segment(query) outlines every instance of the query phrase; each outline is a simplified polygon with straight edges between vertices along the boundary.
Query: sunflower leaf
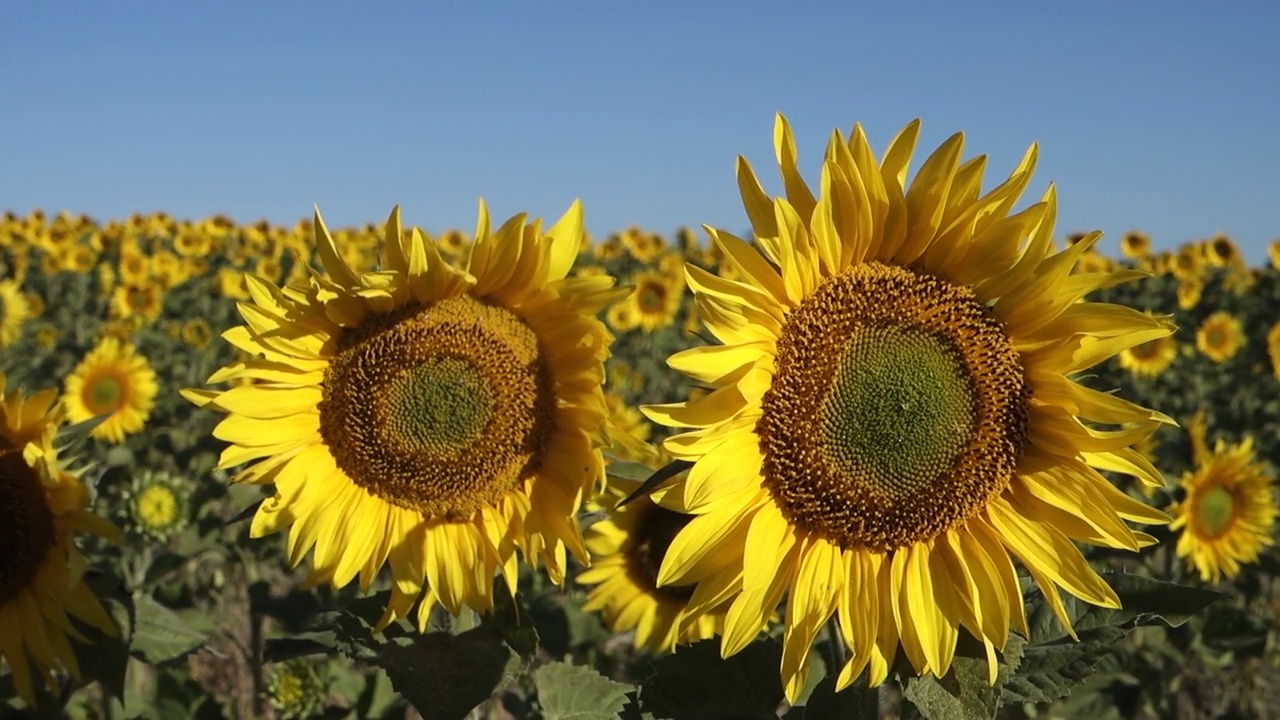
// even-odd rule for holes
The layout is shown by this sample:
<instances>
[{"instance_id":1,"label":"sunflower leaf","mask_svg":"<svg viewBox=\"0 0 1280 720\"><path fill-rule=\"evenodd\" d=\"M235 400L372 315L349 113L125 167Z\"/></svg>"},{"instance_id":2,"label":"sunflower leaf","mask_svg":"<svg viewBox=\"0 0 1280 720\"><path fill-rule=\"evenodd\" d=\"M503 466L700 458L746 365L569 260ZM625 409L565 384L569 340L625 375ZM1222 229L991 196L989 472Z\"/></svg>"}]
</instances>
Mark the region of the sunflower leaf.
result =
<instances>
[{"instance_id":1,"label":"sunflower leaf","mask_svg":"<svg viewBox=\"0 0 1280 720\"><path fill-rule=\"evenodd\" d=\"M836 676L828 675L813 690L803 708L803 713L799 716L805 720L876 720L879 716L879 694L877 688L869 688L862 684L855 684L839 692L835 691Z\"/></svg>"},{"instance_id":2,"label":"sunflower leaf","mask_svg":"<svg viewBox=\"0 0 1280 720\"><path fill-rule=\"evenodd\" d=\"M676 652L653 662L655 674L641 683L640 706L643 711L674 720L710 720L727 717L773 719L785 695L778 670L781 660L781 645L772 639L756 642L730 658L721 659L719 640L712 639L679 648Z\"/></svg>"},{"instance_id":3,"label":"sunflower leaf","mask_svg":"<svg viewBox=\"0 0 1280 720\"><path fill-rule=\"evenodd\" d=\"M1119 609L1099 608L1077 600L1069 595L1064 595L1062 601L1076 633L1100 627L1115 627L1126 631L1135 627L1154 625L1177 627L1214 602L1226 596L1203 588L1190 587L1125 572L1102 572L1101 576L1115 591L1121 602ZM1029 644L1033 646L1059 642L1068 636L1037 588L1027 593L1028 604Z\"/></svg>"},{"instance_id":4,"label":"sunflower leaf","mask_svg":"<svg viewBox=\"0 0 1280 720\"><path fill-rule=\"evenodd\" d=\"M145 594L139 594L134 597L134 623L130 646L130 653L152 664L157 664L178 658L199 647L207 640L207 635L190 627L177 613Z\"/></svg>"},{"instance_id":5,"label":"sunflower leaf","mask_svg":"<svg viewBox=\"0 0 1280 720\"><path fill-rule=\"evenodd\" d=\"M985 658L967 657L957 655L954 659L950 670L942 679L930 676L912 678L906 683L904 695L905 700L911 703L921 716L930 720L990 720L995 717L1001 698L1000 680L993 686L988 683L988 666ZM999 668L1001 675L1007 677L1007 666Z\"/></svg>"},{"instance_id":6,"label":"sunflower leaf","mask_svg":"<svg viewBox=\"0 0 1280 720\"><path fill-rule=\"evenodd\" d=\"M462 718L516 677L523 665L521 658L490 628L481 627L456 635L445 632L435 632L403 639L407 642L388 642L379 647L376 663L385 670L393 686L426 720Z\"/></svg>"},{"instance_id":7,"label":"sunflower leaf","mask_svg":"<svg viewBox=\"0 0 1280 720\"><path fill-rule=\"evenodd\" d=\"M1115 646L1124 636L1124 631L1115 627L1097 627L1079 632L1079 643L1069 639L1058 643L1025 647L1018 671L1003 687L1002 704L1022 702L1048 702L1068 695L1073 688L1094 674L1098 663L1114 651Z\"/></svg>"},{"instance_id":8,"label":"sunflower leaf","mask_svg":"<svg viewBox=\"0 0 1280 720\"><path fill-rule=\"evenodd\" d=\"M645 497L659 489L671 479L693 466L692 462L681 460L673 460L662 468L649 474L639 487L634 490L625 498L617 504L616 508L621 508L641 497Z\"/></svg>"},{"instance_id":9,"label":"sunflower leaf","mask_svg":"<svg viewBox=\"0 0 1280 720\"><path fill-rule=\"evenodd\" d=\"M544 720L614 720L619 717L628 699L628 693L633 690L632 686L605 678L589 667L553 662L541 667L532 674Z\"/></svg>"}]
</instances>

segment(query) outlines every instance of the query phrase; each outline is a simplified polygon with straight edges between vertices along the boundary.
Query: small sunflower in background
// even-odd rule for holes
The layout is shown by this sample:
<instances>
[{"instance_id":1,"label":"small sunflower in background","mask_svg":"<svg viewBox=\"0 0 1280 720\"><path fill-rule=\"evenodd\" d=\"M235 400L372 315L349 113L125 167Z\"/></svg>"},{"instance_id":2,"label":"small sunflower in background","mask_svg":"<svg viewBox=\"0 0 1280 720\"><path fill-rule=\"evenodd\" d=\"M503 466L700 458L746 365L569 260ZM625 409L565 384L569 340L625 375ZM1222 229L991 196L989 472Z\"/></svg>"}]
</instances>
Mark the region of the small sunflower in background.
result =
<instances>
[{"instance_id":1,"label":"small sunflower in background","mask_svg":"<svg viewBox=\"0 0 1280 720\"><path fill-rule=\"evenodd\" d=\"M1244 346L1246 339L1239 319L1226 311L1217 311L1203 321L1196 333L1196 345L1201 352L1215 362L1221 363L1231 359Z\"/></svg>"},{"instance_id":2,"label":"small sunflower in background","mask_svg":"<svg viewBox=\"0 0 1280 720\"><path fill-rule=\"evenodd\" d=\"M197 350L202 350L209 346L212 339L212 332L207 322L200 317L186 321L181 328L181 337L183 342Z\"/></svg>"},{"instance_id":3,"label":"small sunflower in background","mask_svg":"<svg viewBox=\"0 0 1280 720\"><path fill-rule=\"evenodd\" d=\"M1205 244L1204 254L1209 263L1217 267L1234 267L1243 263L1243 259L1237 246L1232 239L1224 234L1218 234Z\"/></svg>"},{"instance_id":4,"label":"small sunflower in background","mask_svg":"<svg viewBox=\"0 0 1280 720\"><path fill-rule=\"evenodd\" d=\"M1268 256L1273 269L1280 270L1280 239L1277 239L1270 242L1268 246Z\"/></svg>"},{"instance_id":5,"label":"small sunflower in background","mask_svg":"<svg viewBox=\"0 0 1280 720\"><path fill-rule=\"evenodd\" d=\"M1150 256L1152 249L1151 239L1147 234L1137 231L1130 231L1121 238L1120 245L1120 250L1123 257L1133 260L1141 260Z\"/></svg>"},{"instance_id":6,"label":"small sunflower in background","mask_svg":"<svg viewBox=\"0 0 1280 720\"><path fill-rule=\"evenodd\" d=\"M464 255L469 245L469 239L465 232L457 230L447 230L435 240L442 253L452 258L457 258Z\"/></svg>"},{"instance_id":7,"label":"small sunflower in background","mask_svg":"<svg viewBox=\"0 0 1280 720\"><path fill-rule=\"evenodd\" d=\"M1051 250L1057 199L1052 187L1032 206L1013 212L1033 173L1038 149L1033 145L1007 179L984 194L980 188L986 157L962 160L964 134L954 134L906 181L921 125L907 124L879 161L858 124L849 139L835 132L826 149L818 195L803 181L791 128L779 115L773 137L786 198L768 196L745 158L738 161L738 182L756 243L712 229L712 240L748 280L730 283L693 265L685 266L698 314L720 343L678 352L667 363L713 391L699 400L641 408L655 422L685 431L664 441L667 452L694 465L659 501L667 508L696 515L672 540L657 577L658 586L696 583L706 597L733 597L720 644L726 658L745 648L786 598L781 672L787 699L794 701L806 683L812 642L832 616L853 656L836 677L841 690L866 671L871 687L886 681L900 645L916 673L946 676L963 627L984 645L991 683L1011 625L1026 634L1028 622L1012 557L1020 559L1064 627L1072 627L1058 588L1096 606L1118 608L1118 595L1086 561L1076 542L1135 551L1157 542L1128 523L1163 524L1170 518L1117 489L1100 471L1123 468L1143 485L1164 487L1163 477L1131 447L1173 419L1070 379L1126 349L1173 333L1171 322L1120 305L1082 302L1091 291L1146 276L1135 270L1072 275L1073 266L1101 237L1089 232L1060 254ZM1094 424L1124 428L1103 433Z\"/></svg>"},{"instance_id":8,"label":"small sunflower in background","mask_svg":"<svg viewBox=\"0 0 1280 720\"><path fill-rule=\"evenodd\" d=\"M137 353L132 345L115 337L108 336L103 338L65 380L65 400L69 419L76 423L104 415L108 418L90 432L90 436L115 444L123 443L126 436L141 431L151 412L158 389L155 373L145 357Z\"/></svg>"},{"instance_id":9,"label":"small sunflower in background","mask_svg":"<svg viewBox=\"0 0 1280 720\"><path fill-rule=\"evenodd\" d=\"M150 263L146 255L135 249L126 249L121 253L117 275L121 283L136 286L145 286L150 279Z\"/></svg>"},{"instance_id":10,"label":"small sunflower in background","mask_svg":"<svg viewBox=\"0 0 1280 720\"><path fill-rule=\"evenodd\" d=\"M1177 358L1178 346L1174 336L1170 335L1145 342L1119 352L1118 361L1121 367L1140 377L1154 377L1166 371Z\"/></svg>"},{"instance_id":11,"label":"small sunflower in background","mask_svg":"<svg viewBox=\"0 0 1280 720\"><path fill-rule=\"evenodd\" d=\"M628 253L640 263L648 265L654 263L657 259L666 249L665 241L661 236L648 232L636 227L632 227L624 231L621 235L622 242Z\"/></svg>"},{"instance_id":12,"label":"small sunflower in background","mask_svg":"<svg viewBox=\"0 0 1280 720\"><path fill-rule=\"evenodd\" d=\"M1176 548L1177 555L1187 560L1207 583L1235 577L1243 565L1256 562L1263 549L1272 545L1277 510L1272 481L1265 466L1254 459L1255 452L1252 438L1246 437L1241 443L1230 445L1220 439L1211 453L1207 446L1203 413L1190 425L1195 470L1184 474L1181 484L1186 496L1169 509L1174 518L1171 529L1181 531Z\"/></svg>"},{"instance_id":13,"label":"small sunflower in background","mask_svg":"<svg viewBox=\"0 0 1280 720\"><path fill-rule=\"evenodd\" d=\"M1272 326L1268 333L1266 341L1268 354L1272 365L1273 373L1279 381L1280 379L1280 320Z\"/></svg>"},{"instance_id":14,"label":"small sunflower in background","mask_svg":"<svg viewBox=\"0 0 1280 720\"><path fill-rule=\"evenodd\" d=\"M0 281L0 348L8 346L19 338L26 322L32 314L29 303L17 282L8 280Z\"/></svg>"},{"instance_id":15,"label":"small sunflower in background","mask_svg":"<svg viewBox=\"0 0 1280 720\"><path fill-rule=\"evenodd\" d=\"M36 325L33 332L33 340L37 348L46 352L53 350L56 346L60 337L60 332L55 324L43 322Z\"/></svg>"},{"instance_id":16,"label":"small sunflower in background","mask_svg":"<svg viewBox=\"0 0 1280 720\"><path fill-rule=\"evenodd\" d=\"M1200 249L1194 245L1188 244L1180 247L1173 257L1170 267L1170 272L1181 280L1199 279L1204 272L1205 260Z\"/></svg>"},{"instance_id":17,"label":"small sunflower in background","mask_svg":"<svg viewBox=\"0 0 1280 720\"><path fill-rule=\"evenodd\" d=\"M1198 306L1201 300L1204 288L1204 283L1202 279L1198 277L1188 277L1180 280L1176 292L1177 303L1180 309L1184 311L1188 311L1193 309Z\"/></svg>"},{"instance_id":18,"label":"small sunflower in background","mask_svg":"<svg viewBox=\"0 0 1280 720\"><path fill-rule=\"evenodd\" d=\"M128 514L127 528L136 534L161 542L167 541L188 525L190 513L189 499L190 491L184 479L162 472L144 470L135 476L130 486L124 493L124 504Z\"/></svg>"},{"instance_id":19,"label":"small sunflower in background","mask_svg":"<svg viewBox=\"0 0 1280 720\"><path fill-rule=\"evenodd\" d=\"M80 532L118 541L119 531L106 520L90 511L90 492L83 482L59 463L54 438L65 414L55 402L57 391L48 390L28 396L17 390L6 393L6 376L0 372L0 615L0 665L7 662L18 696L29 705L35 705L35 679L43 678L47 687L55 689L54 670L64 671L79 680L80 672L71 642L84 639L67 621L70 615L113 636L118 632L113 621L80 577L85 562L73 539Z\"/></svg>"},{"instance_id":20,"label":"small sunflower in background","mask_svg":"<svg viewBox=\"0 0 1280 720\"><path fill-rule=\"evenodd\" d=\"M641 324L641 317L633 302L627 299L612 304L605 312L605 320L609 327L620 333L631 331L639 328Z\"/></svg>"},{"instance_id":21,"label":"small sunflower in background","mask_svg":"<svg viewBox=\"0 0 1280 720\"><path fill-rule=\"evenodd\" d=\"M266 696L279 720L306 720L323 715L329 692L329 682L317 661L305 658L274 664L266 682Z\"/></svg>"},{"instance_id":22,"label":"small sunflower in background","mask_svg":"<svg viewBox=\"0 0 1280 720\"><path fill-rule=\"evenodd\" d=\"M638 320L639 327L646 332L653 332L671 326L683 302L684 286L683 279L679 276L674 277L657 272L645 271L634 275L629 283L635 288L628 300Z\"/></svg>"},{"instance_id":23,"label":"small sunflower in background","mask_svg":"<svg viewBox=\"0 0 1280 720\"><path fill-rule=\"evenodd\" d=\"M494 230L484 202L465 269L448 264L418 229L403 233L398 206L384 225L382 271L357 274L316 212L314 229L317 253L324 270L306 284L279 288L255 277L248 280L253 302L239 305L245 323L222 336L253 358L221 369L208 380L216 384L250 377L265 382L222 390L183 390L187 400L228 414L213 434L228 443L218 467L246 466L233 481L275 485L275 494L259 508L250 526L253 538L287 530L291 565L311 554L310 583L342 587L356 579L365 591L388 562L395 582L383 624L405 616L421 594L417 622L422 629L437 602L455 616L465 606L482 613L492 607L495 573L515 588L518 551L562 583L567 551L586 563L587 553L575 515L603 480L608 411L601 385L613 337L595 316L630 290L614 288L613 277L569 278L583 234L583 210L577 201L549 231L521 213Z\"/></svg>"},{"instance_id":24,"label":"small sunflower in background","mask_svg":"<svg viewBox=\"0 0 1280 720\"><path fill-rule=\"evenodd\" d=\"M138 317L147 322L155 321L161 314L164 296L162 288L157 284L148 284L144 286L122 285L115 287L112 298L112 309L114 316L122 318Z\"/></svg>"},{"instance_id":25,"label":"small sunflower in background","mask_svg":"<svg viewBox=\"0 0 1280 720\"><path fill-rule=\"evenodd\" d=\"M634 645L655 653L672 652L678 643L690 643L713 637L722 630L729 594L722 597L709 596L706 591L711 586L681 585L657 585L658 573L672 540L695 517L664 508L647 497L639 498L621 509L613 506L638 486L635 481L615 480L602 504L609 509L608 517L590 525L585 540L592 557L592 566L578 575L578 582L591 587L583 610L601 612L610 628L618 634L634 630ZM730 559L726 559L724 570L728 570Z\"/></svg>"}]
</instances>

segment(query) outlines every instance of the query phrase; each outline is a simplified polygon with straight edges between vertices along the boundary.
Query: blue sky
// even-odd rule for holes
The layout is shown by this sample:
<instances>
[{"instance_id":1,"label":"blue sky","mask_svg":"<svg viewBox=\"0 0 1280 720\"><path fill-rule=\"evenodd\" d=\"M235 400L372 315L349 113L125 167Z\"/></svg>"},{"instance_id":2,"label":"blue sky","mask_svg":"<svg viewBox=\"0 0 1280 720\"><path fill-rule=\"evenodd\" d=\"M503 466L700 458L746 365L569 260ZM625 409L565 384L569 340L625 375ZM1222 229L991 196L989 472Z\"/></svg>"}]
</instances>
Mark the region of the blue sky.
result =
<instances>
[{"instance_id":1,"label":"blue sky","mask_svg":"<svg viewBox=\"0 0 1280 720\"><path fill-rule=\"evenodd\" d=\"M0 11L0 209L66 209L106 218L159 208L187 218L224 212L241 221L293 222L319 204L331 226L379 221L399 202L408 221L430 230L473 226L479 195L502 217L521 211L556 217L577 196L584 200L589 228L598 235L633 224L663 232L702 222L736 231L748 227L735 190L734 158L744 153L776 191L771 135L774 112L787 113L798 135L802 164L814 182L828 133L861 121L878 150L912 117L925 119L918 160L955 130L967 131L967 154L989 154L988 183L1011 168L1031 141L1041 142L1041 161L1032 193L1059 184L1059 233L1102 228L1112 249L1123 231L1142 228L1163 248L1224 230L1257 262L1280 231L1280 134L1279 10L1272 3L1108 2L1014 3L815 3L796 0L784 3L400 3L334 5L321 3L6 3Z\"/></svg>"}]
</instances>

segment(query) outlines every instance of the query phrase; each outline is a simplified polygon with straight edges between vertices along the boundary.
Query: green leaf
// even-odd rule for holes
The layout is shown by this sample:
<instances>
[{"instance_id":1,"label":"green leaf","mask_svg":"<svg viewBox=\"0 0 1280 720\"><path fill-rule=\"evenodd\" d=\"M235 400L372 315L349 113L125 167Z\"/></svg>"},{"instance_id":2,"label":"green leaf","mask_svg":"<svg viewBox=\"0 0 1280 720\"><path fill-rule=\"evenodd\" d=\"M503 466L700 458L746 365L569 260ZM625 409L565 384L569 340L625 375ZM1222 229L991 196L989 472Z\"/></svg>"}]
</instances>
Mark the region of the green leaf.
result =
<instances>
[{"instance_id":1,"label":"green leaf","mask_svg":"<svg viewBox=\"0 0 1280 720\"><path fill-rule=\"evenodd\" d=\"M554 662L541 667L532 674L544 720L616 720L627 702L627 695L633 688L629 685L609 680L588 667Z\"/></svg>"},{"instance_id":2,"label":"green leaf","mask_svg":"<svg viewBox=\"0 0 1280 720\"><path fill-rule=\"evenodd\" d=\"M395 689L427 720L453 720L464 717L474 708L514 678L522 665L521 660L491 628L481 627L457 635L441 632L407 636L379 647L375 662L385 670Z\"/></svg>"},{"instance_id":3,"label":"green leaf","mask_svg":"<svg viewBox=\"0 0 1280 720\"><path fill-rule=\"evenodd\" d=\"M122 580L111 574L98 574L86 579L86 583L93 591L119 628L119 634L111 636L96 628L77 622L77 628L86 636L87 643L73 642L72 646L81 669L86 679L100 682L109 695L123 701L125 690L125 679L129 658L129 639L132 631L133 600L124 590Z\"/></svg>"},{"instance_id":4,"label":"green leaf","mask_svg":"<svg viewBox=\"0 0 1280 720\"><path fill-rule=\"evenodd\" d=\"M1126 632L1116 627L1096 627L1079 632L1079 643L1068 639L1059 642L1025 647L1018 670L1003 687L1002 704L1016 702L1047 702L1068 695L1074 687L1093 675L1099 662L1113 652Z\"/></svg>"},{"instance_id":5,"label":"green leaf","mask_svg":"<svg viewBox=\"0 0 1280 720\"><path fill-rule=\"evenodd\" d=\"M640 701L642 711L673 720L713 720L717 718L757 718L771 720L776 719L776 711L784 696L779 670L781 659L781 646L774 640L757 641L729 659L720 659L719 640L711 639L679 648L675 653L654 662L655 674L642 683Z\"/></svg>"},{"instance_id":6,"label":"green leaf","mask_svg":"<svg viewBox=\"0 0 1280 720\"><path fill-rule=\"evenodd\" d=\"M130 653L152 664L158 664L180 657L202 645L207 639L206 635L193 629L173 611L145 593L134 597L135 611L133 633L130 644Z\"/></svg>"},{"instance_id":7,"label":"green leaf","mask_svg":"<svg viewBox=\"0 0 1280 720\"><path fill-rule=\"evenodd\" d=\"M994 718L1000 704L1001 692L999 674L995 686L988 683L988 664L985 658L967 657L956 655L948 673L942 679L933 676L915 677L907 681L904 696L912 703L922 716L931 720L988 720ZM999 672L1003 676L1008 670L1002 667Z\"/></svg>"},{"instance_id":8,"label":"green leaf","mask_svg":"<svg viewBox=\"0 0 1280 720\"><path fill-rule=\"evenodd\" d=\"M1077 632L1103 627L1115 627L1127 630L1140 626L1159 625L1178 627L1209 605L1226 596L1207 589L1180 585L1139 575L1121 572L1102 572L1101 576L1115 591L1121 602L1121 609L1112 609L1096 607L1067 595L1063 595L1064 606ZM1037 589L1028 593L1030 641L1033 646L1058 641L1069 637Z\"/></svg>"},{"instance_id":9,"label":"green leaf","mask_svg":"<svg viewBox=\"0 0 1280 720\"><path fill-rule=\"evenodd\" d=\"M805 720L877 720L879 716L879 693L877 688L869 688L859 682L854 683L839 693L835 692L836 675L830 675L825 678L815 687L803 709L801 717Z\"/></svg>"}]
</instances>

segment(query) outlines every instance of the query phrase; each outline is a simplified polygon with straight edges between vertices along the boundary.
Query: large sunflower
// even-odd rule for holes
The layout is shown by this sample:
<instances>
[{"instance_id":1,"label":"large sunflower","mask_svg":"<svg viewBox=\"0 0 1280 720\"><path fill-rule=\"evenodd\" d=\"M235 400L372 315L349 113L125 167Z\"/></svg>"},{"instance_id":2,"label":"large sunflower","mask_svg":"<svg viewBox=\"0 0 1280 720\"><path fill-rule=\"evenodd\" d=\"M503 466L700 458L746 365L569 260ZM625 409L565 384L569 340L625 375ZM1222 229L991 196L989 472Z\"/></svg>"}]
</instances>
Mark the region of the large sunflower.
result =
<instances>
[{"instance_id":1,"label":"large sunflower","mask_svg":"<svg viewBox=\"0 0 1280 720\"><path fill-rule=\"evenodd\" d=\"M56 391L49 390L27 397L17 390L6 394L6 377L0 372L0 481L0 661L7 662L18 694L29 706L35 703L34 675L42 676L49 687L55 687L52 672L59 669L79 678L79 667L69 639L83 637L72 624L72 617L114 635L117 629L90 589L80 579L86 563L73 542L74 533L87 532L117 540L119 532L107 521L89 511L89 491L78 478L60 467L54 446L54 434L65 416L61 406L55 405Z\"/></svg>"},{"instance_id":2,"label":"large sunflower","mask_svg":"<svg viewBox=\"0 0 1280 720\"><path fill-rule=\"evenodd\" d=\"M140 431L150 415L158 389L155 373L145 357L135 352L132 344L122 343L117 337L107 336L90 352L67 378L65 400L68 416L72 422L82 422L105 414L109 417L91 431L91 436L113 443L122 443L127 435Z\"/></svg>"},{"instance_id":3,"label":"large sunflower","mask_svg":"<svg viewBox=\"0 0 1280 720\"><path fill-rule=\"evenodd\" d=\"M622 508L613 508L614 504L639 484L615 480L604 502L610 509L609 517L592 524L587 533L586 544L592 555L592 567L577 576L580 583L592 586L584 610L600 611L615 632L635 631L635 645L656 652L671 652L679 642L691 642L715 636L720 630L728 607L723 598L697 597L700 587L704 594L710 586L689 584L657 586L657 574L671 540L695 517L664 508L647 498L641 498ZM713 607L707 612L688 612L693 608L710 603Z\"/></svg>"},{"instance_id":4,"label":"large sunflower","mask_svg":"<svg viewBox=\"0 0 1280 720\"><path fill-rule=\"evenodd\" d=\"M920 124L907 125L878 162L858 125L848 141L837 132L828 144L818 196L801 180L791 129L780 115L773 135L787 198L770 199L743 158L737 178L759 249L726 232L707 230L747 282L728 282L691 265L685 268L699 315L720 344L674 354L669 365L716 389L700 400L644 408L652 420L690 431L665 441L672 455L695 463L686 479L662 498L671 508L698 515L673 541L658 576L661 584L700 580L712 595L742 584L726 618L722 652L727 656L745 648L785 595L788 600L782 669L787 697L795 700L805 681L810 644L829 617L836 616L852 655L837 684L844 688L867 668L872 686L885 681L899 642L916 671L942 676L949 670L961 626L984 642L994 681L996 648L1003 646L1011 623L1026 632L1026 617L1010 553L1022 561L1065 626L1071 627L1057 588L1100 606L1118 607L1116 593L1090 567L1072 540L1134 551L1155 541L1124 522L1164 523L1169 518L1120 492L1098 470L1121 471L1152 485L1164 484L1154 467L1130 447L1170 418L1076 383L1068 377L1137 344L1171 334L1170 323L1124 307L1080 301L1088 292L1144 275L1131 270L1072 275L1073 265L1101 236L1094 232L1061 253L1050 252L1057 201L1051 187L1041 202L1009 215L1030 179L1037 153L1033 146L1006 182L981 195L985 157L961 161L963 134L949 138L905 184ZM1085 421L1123 427L1100 430ZM710 572L732 558L729 571Z\"/></svg>"},{"instance_id":5,"label":"large sunflower","mask_svg":"<svg viewBox=\"0 0 1280 720\"><path fill-rule=\"evenodd\" d=\"M1188 559L1205 581L1213 582L1238 575L1242 564L1255 562L1264 548L1272 545L1277 509L1271 480L1262 464L1254 462L1253 438L1229 446L1220 439L1211 453L1205 444L1203 426L1193 422L1191 431L1195 470L1184 475L1182 484L1186 496L1169 510L1174 517L1171 529L1182 530L1176 548L1177 556Z\"/></svg>"},{"instance_id":6,"label":"large sunflower","mask_svg":"<svg viewBox=\"0 0 1280 720\"><path fill-rule=\"evenodd\" d=\"M32 315L30 306L18 283L13 281L0 281L0 349L17 340L27 319Z\"/></svg>"},{"instance_id":7,"label":"large sunflower","mask_svg":"<svg viewBox=\"0 0 1280 720\"><path fill-rule=\"evenodd\" d=\"M585 561L586 553L574 515L603 475L606 411L601 385L612 337L594 315L621 294L611 277L568 278L582 235L582 208L577 202L547 234L520 214L493 231L483 202L467 269L451 267L417 229L403 234L398 207L385 225L383 268L359 274L351 270L317 212L315 226L316 249L327 276L316 274L308 284L279 288L257 278L248 279L253 302L239 305L246 324L223 334L230 343L255 357L215 372L211 384L252 377L257 383L224 391L183 391L188 400L231 414L216 427L214 436L231 443L219 460L222 468L251 463L234 478L241 483L275 483L275 493L256 514L250 530L255 538L288 528L290 561L296 565L313 548L311 582L343 586L357 577L366 590L383 564L389 562L396 580L384 623L405 615L426 585L418 617L423 624L437 600L455 614L465 605L482 612L492 605L492 578L499 569L514 588L517 547L535 562L540 556L557 582L562 578L566 547Z\"/></svg>"}]
</instances>

